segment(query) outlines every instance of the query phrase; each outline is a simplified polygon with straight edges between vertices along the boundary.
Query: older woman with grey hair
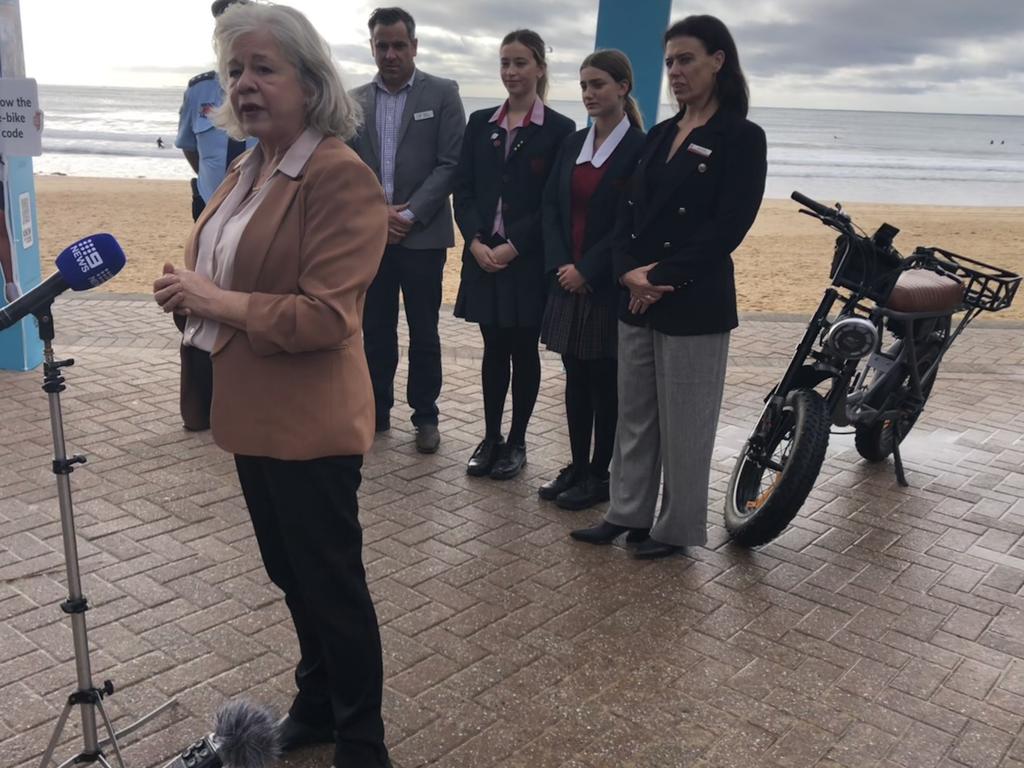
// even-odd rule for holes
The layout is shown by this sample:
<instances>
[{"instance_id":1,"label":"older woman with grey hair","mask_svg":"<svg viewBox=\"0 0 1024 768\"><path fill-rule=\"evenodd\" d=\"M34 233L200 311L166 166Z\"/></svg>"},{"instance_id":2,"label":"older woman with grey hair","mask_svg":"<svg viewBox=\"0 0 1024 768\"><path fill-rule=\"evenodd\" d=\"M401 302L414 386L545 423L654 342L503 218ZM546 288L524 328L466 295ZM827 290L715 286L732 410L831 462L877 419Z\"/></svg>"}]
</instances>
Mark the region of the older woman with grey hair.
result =
<instances>
[{"instance_id":1,"label":"older woman with grey hair","mask_svg":"<svg viewBox=\"0 0 1024 768\"><path fill-rule=\"evenodd\" d=\"M256 137L260 143L237 160L197 222L185 250L185 268L166 266L154 285L155 300L165 311L185 316L184 342L210 352L213 368L212 434L217 444L232 454L268 576L282 589L297 632L300 658L295 674L298 693L278 728L284 750L334 740L336 768L372 768L389 765L381 713L383 675L379 629L362 562L362 537L357 504L363 453L371 446L374 429L373 396L361 339L361 318L366 291L376 271L387 239L387 213L382 191L374 175L343 142L355 132L359 115L343 88L328 45L300 12L282 5L236 4L219 16L214 37L220 79L229 98L214 119L234 137Z\"/></svg>"}]
</instances>

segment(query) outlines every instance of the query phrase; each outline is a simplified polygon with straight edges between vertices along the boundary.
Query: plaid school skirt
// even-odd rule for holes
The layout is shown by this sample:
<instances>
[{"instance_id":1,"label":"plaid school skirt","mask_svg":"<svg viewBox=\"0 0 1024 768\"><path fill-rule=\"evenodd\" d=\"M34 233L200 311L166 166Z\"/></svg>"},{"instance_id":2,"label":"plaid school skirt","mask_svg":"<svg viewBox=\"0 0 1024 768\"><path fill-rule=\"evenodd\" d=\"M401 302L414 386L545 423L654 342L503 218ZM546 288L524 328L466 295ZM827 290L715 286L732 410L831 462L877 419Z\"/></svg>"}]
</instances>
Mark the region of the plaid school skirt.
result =
<instances>
[{"instance_id":1,"label":"plaid school skirt","mask_svg":"<svg viewBox=\"0 0 1024 768\"><path fill-rule=\"evenodd\" d=\"M583 360L606 359L615 359L617 355L617 316L614 308L595 302L590 294L569 293L555 284L549 294L541 327L541 340L548 349L557 353Z\"/></svg>"}]
</instances>

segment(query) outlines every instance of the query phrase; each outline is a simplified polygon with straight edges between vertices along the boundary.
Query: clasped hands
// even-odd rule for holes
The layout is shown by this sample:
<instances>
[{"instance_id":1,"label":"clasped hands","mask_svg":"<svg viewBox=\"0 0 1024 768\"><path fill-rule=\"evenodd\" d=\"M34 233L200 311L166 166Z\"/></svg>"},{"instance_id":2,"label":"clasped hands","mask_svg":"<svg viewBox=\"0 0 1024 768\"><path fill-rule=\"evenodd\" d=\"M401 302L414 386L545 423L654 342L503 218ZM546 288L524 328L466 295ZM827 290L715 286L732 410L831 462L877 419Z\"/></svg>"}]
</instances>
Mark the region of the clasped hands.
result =
<instances>
[{"instance_id":1,"label":"clasped hands","mask_svg":"<svg viewBox=\"0 0 1024 768\"><path fill-rule=\"evenodd\" d=\"M669 285L653 285L648 278L648 274L657 264L653 263L626 272L620 279L621 284L629 290L630 296L628 308L631 313L639 315L644 313L667 293L674 291L674 287Z\"/></svg>"},{"instance_id":2,"label":"clasped hands","mask_svg":"<svg viewBox=\"0 0 1024 768\"><path fill-rule=\"evenodd\" d=\"M474 238L470 245L470 251L482 270L492 273L505 269L518 254L512 245L506 242L492 248L483 244L478 238Z\"/></svg>"},{"instance_id":3,"label":"clasped hands","mask_svg":"<svg viewBox=\"0 0 1024 768\"><path fill-rule=\"evenodd\" d=\"M387 243L391 245L400 243L408 234L415 222L399 214L408 208L408 203L397 205L388 205L388 234Z\"/></svg>"},{"instance_id":4,"label":"clasped hands","mask_svg":"<svg viewBox=\"0 0 1024 768\"><path fill-rule=\"evenodd\" d=\"M175 267L169 263L164 263L163 273L153 284L154 299L164 312L188 316L194 313L200 316L206 316L208 308L216 301L217 295L221 290L209 278L194 271Z\"/></svg>"}]
</instances>

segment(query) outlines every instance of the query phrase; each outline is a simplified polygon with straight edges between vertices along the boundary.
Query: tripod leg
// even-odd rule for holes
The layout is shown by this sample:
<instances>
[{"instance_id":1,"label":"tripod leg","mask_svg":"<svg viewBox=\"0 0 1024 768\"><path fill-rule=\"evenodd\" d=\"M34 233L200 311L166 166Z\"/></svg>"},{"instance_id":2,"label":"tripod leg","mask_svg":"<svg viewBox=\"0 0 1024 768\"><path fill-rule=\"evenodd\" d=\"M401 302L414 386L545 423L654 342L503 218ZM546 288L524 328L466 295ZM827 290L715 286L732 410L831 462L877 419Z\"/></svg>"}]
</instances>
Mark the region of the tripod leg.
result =
<instances>
[{"instance_id":1,"label":"tripod leg","mask_svg":"<svg viewBox=\"0 0 1024 768\"><path fill-rule=\"evenodd\" d=\"M177 705L177 699L170 699L157 707L134 722L100 740L98 745L102 748L113 744L113 737L122 738L137 730L161 714L170 707Z\"/></svg>"},{"instance_id":2,"label":"tripod leg","mask_svg":"<svg viewBox=\"0 0 1024 768\"><path fill-rule=\"evenodd\" d=\"M121 753L116 734L106 712L101 699L96 702L96 707L99 711L106 728L109 735L111 745L117 758L120 768L125 768L125 764ZM100 760L104 763L106 763L101 754Z\"/></svg>"},{"instance_id":3,"label":"tripod leg","mask_svg":"<svg viewBox=\"0 0 1024 768\"><path fill-rule=\"evenodd\" d=\"M40 768L46 768L50 765L54 752L70 713L72 705L69 701L65 706L59 718L50 741L40 763Z\"/></svg>"}]
</instances>

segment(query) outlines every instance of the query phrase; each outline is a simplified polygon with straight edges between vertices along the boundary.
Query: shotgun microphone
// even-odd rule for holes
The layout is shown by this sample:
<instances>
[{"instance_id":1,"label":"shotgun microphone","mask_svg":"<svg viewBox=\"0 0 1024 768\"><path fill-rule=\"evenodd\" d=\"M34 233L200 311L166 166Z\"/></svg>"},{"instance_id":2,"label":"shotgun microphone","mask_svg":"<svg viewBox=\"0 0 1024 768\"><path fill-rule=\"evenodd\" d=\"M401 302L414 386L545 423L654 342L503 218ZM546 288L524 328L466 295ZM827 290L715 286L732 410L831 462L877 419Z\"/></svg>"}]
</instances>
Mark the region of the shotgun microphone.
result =
<instances>
[{"instance_id":1,"label":"shotgun microphone","mask_svg":"<svg viewBox=\"0 0 1024 768\"><path fill-rule=\"evenodd\" d=\"M37 286L0 309L0 331L12 326L26 316L38 312L50 304L54 298L69 288L75 291L88 290L106 281L118 273L125 265L125 254L112 234L100 233L81 239L64 249L56 259L57 271Z\"/></svg>"},{"instance_id":2,"label":"shotgun microphone","mask_svg":"<svg viewBox=\"0 0 1024 768\"><path fill-rule=\"evenodd\" d=\"M215 728L213 733L194 742L165 768L267 768L280 754L275 717L266 708L241 700L235 700L223 706L216 715Z\"/></svg>"}]
</instances>

